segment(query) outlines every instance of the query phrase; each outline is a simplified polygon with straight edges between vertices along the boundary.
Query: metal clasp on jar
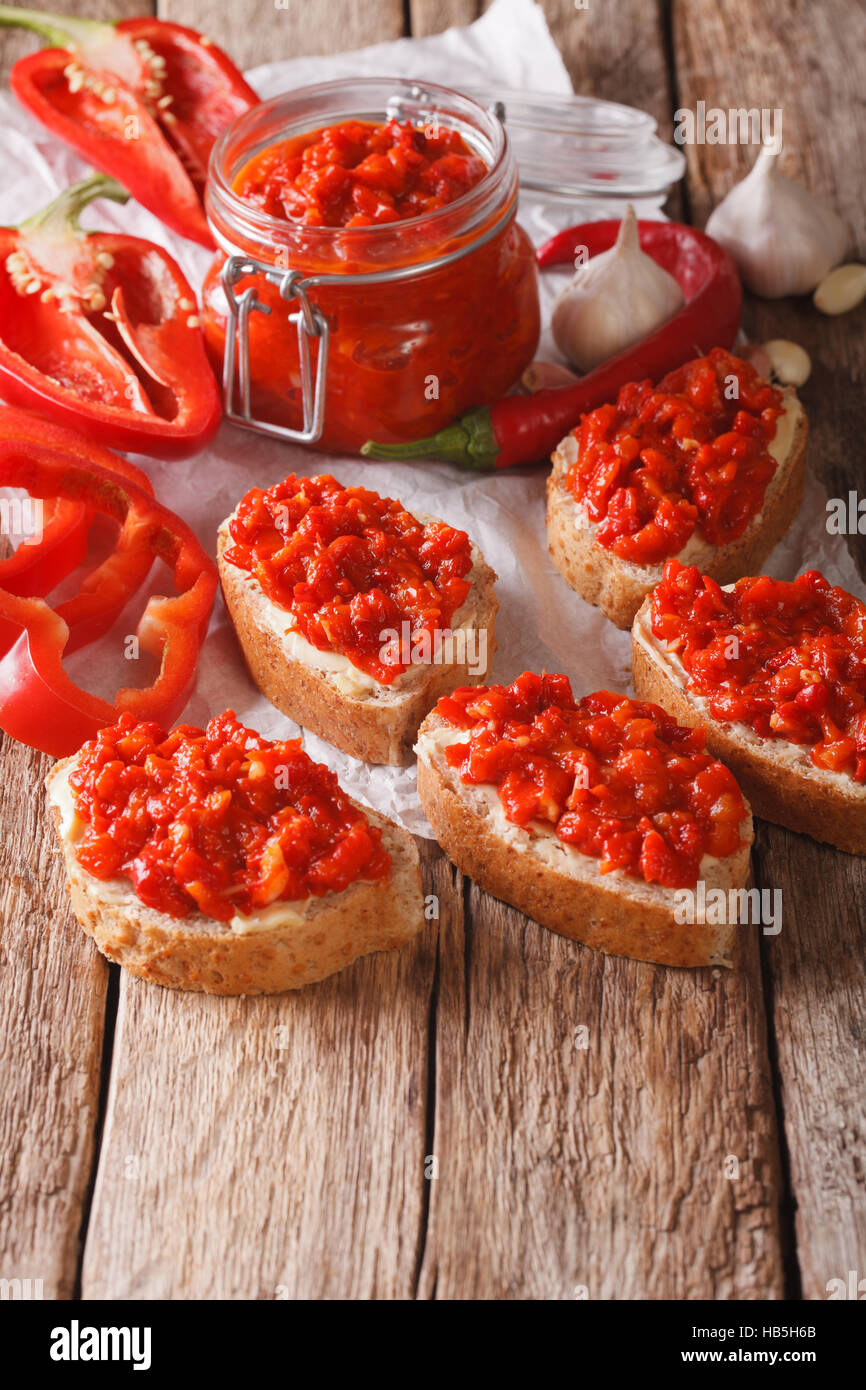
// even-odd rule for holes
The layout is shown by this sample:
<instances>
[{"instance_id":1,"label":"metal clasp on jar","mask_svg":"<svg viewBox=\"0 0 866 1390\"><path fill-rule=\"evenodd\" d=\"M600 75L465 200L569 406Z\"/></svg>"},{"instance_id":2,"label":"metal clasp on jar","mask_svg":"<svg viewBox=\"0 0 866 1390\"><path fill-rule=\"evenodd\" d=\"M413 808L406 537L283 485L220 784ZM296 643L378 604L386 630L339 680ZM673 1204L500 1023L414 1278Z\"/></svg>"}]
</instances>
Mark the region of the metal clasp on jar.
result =
<instances>
[{"instance_id":1,"label":"metal clasp on jar","mask_svg":"<svg viewBox=\"0 0 866 1390\"><path fill-rule=\"evenodd\" d=\"M320 310L310 302L302 274L299 270L282 271L247 257L230 255L223 266L221 281L228 307L223 368L224 411L228 419L260 432L299 443L316 443L323 432L330 328ZM254 418L251 409L251 385L249 319L251 312L271 313L271 307L258 299L254 285L236 296L234 287L239 280L251 274L259 274L278 287L281 297L288 302L296 300L301 307L287 317L297 328L304 426L299 430ZM315 381L312 377L310 339L319 340ZM235 387L236 366L241 409L235 408Z\"/></svg>"},{"instance_id":2,"label":"metal clasp on jar","mask_svg":"<svg viewBox=\"0 0 866 1390\"><path fill-rule=\"evenodd\" d=\"M236 252L216 233L217 244L228 254L220 276L228 308L223 366L224 413L228 419L259 432L294 442L316 443L323 433L328 362L329 326L320 309L309 300L309 290L324 285L361 286L399 282L442 269L479 249L504 230L516 211L510 203L495 221L472 240L430 260L383 270L348 274L321 273L305 276L298 270L282 270ZM255 418L251 409L251 379L249 320L251 312L270 314L272 308L258 299L253 285L237 296L233 290L236 283L247 275L261 275L277 287L283 300L298 300L299 310L288 316L288 321L297 325L303 409L303 428L299 430ZM319 341L315 380L312 376L310 340L314 337ZM235 405L235 373L241 401L239 410Z\"/></svg>"}]
</instances>

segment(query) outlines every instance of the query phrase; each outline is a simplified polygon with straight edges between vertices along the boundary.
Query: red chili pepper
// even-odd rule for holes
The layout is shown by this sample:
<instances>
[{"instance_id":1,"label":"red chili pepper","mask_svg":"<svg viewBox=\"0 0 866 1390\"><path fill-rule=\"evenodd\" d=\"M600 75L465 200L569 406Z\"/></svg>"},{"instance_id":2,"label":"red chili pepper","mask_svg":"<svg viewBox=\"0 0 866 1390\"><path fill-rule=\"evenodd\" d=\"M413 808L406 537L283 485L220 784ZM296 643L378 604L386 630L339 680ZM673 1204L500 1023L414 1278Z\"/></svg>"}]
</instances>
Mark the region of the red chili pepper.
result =
<instances>
[{"instance_id":1,"label":"red chili pepper","mask_svg":"<svg viewBox=\"0 0 866 1390\"><path fill-rule=\"evenodd\" d=\"M715 346L731 348L739 325L742 291L735 265L726 251L703 233L678 223L639 221L640 247L678 280L687 301L682 310L645 339L593 370L573 385L540 391L530 396L511 395L467 413L437 435L406 444L389 446L368 441L361 453L381 459L439 458L481 470L502 469L546 460L564 435L579 422L581 415L615 399L620 388L630 382L646 378L656 381L694 355L703 355ZM541 268L573 261L577 248L585 245L590 258L612 247L621 228L618 219L578 225L549 240L537 254Z\"/></svg>"},{"instance_id":2,"label":"red chili pepper","mask_svg":"<svg viewBox=\"0 0 866 1390\"><path fill-rule=\"evenodd\" d=\"M147 16L109 23L1 5L0 26L28 28L43 36L53 46L20 59L13 68L9 80L16 97L41 123L75 149L90 164L118 179L132 195L174 231L210 248L213 244L201 203L209 155L216 138L231 121L259 101L229 57L196 30Z\"/></svg>"},{"instance_id":3,"label":"red chili pepper","mask_svg":"<svg viewBox=\"0 0 866 1390\"><path fill-rule=\"evenodd\" d=\"M113 447L169 458L184 457L199 450L215 432L221 417L220 395L206 355L194 293L176 263L164 249L148 241L116 233L84 231L77 225L79 212L100 196L123 202L127 195L118 183L101 174L73 185L40 212L15 228L0 228L0 393L16 404L34 406L63 423L74 424Z\"/></svg>"},{"instance_id":4,"label":"red chili pepper","mask_svg":"<svg viewBox=\"0 0 866 1390\"><path fill-rule=\"evenodd\" d=\"M79 501L122 524L116 551L84 583L79 594L53 611L42 598L22 597L0 588L0 632L15 627L19 635L0 660L0 726L17 739L54 756L66 756L127 710L137 719L170 724L181 711L191 693L199 649L203 641L217 586L217 569L187 525L134 482L77 454L40 446L26 439L0 439L0 484L24 488L31 496ZM146 689L121 689L112 705L76 686L63 671L62 658L70 647L92 639L111 626L156 556L172 566L177 594L173 597L151 597L136 630L141 649L162 659L155 683Z\"/></svg>"}]
</instances>

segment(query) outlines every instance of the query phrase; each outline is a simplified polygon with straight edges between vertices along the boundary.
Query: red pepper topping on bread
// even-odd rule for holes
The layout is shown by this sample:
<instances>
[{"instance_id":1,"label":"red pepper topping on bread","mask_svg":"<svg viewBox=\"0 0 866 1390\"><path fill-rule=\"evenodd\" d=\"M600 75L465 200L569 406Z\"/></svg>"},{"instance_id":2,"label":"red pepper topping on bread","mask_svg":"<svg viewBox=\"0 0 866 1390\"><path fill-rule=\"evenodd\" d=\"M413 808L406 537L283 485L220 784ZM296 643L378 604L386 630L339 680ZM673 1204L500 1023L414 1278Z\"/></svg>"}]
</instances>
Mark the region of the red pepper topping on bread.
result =
<instances>
[{"instance_id":1,"label":"red pepper topping on bread","mask_svg":"<svg viewBox=\"0 0 866 1390\"><path fill-rule=\"evenodd\" d=\"M229 524L233 545L224 552L224 559L253 575L268 598L291 614L298 632L316 649L338 652L382 684L389 684L407 668L399 662L400 644L387 640L386 634L408 623L411 643L427 632L432 640L445 629L470 592L471 548L468 536L438 520L424 524L408 513L398 501L359 487L346 489L329 474L305 479L292 474L269 490L253 489L244 496Z\"/></svg>"},{"instance_id":2,"label":"red pepper topping on bread","mask_svg":"<svg viewBox=\"0 0 866 1390\"><path fill-rule=\"evenodd\" d=\"M102 881L125 875L143 904L179 919L196 912L223 921L276 903L341 892L358 879L373 881L389 875L391 861L381 842L381 833L339 787L335 773L309 759L299 740L271 741L240 724L230 710L211 720L205 729L183 724L168 734L155 723L137 723L127 714L82 747L69 777L77 814L85 826L76 848L77 861L88 872Z\"/></svg>"},{"instance_id":3,"label":"red pepper topping on bread","mask_svg":"<svg viewBox=\"0 0 866 1390\"><path fill-rule=\"evenodd\" d=\"M531 830L538 821L566 844L600 860L601 873L617 870L670 888L694 886L704 857L725 858L741 846L740 828L748 813L734 776L706 752L704 731L680 726L658 706L604 690L575 701L567 676L526 673L507 686L464 688L439 701L435 713L458 729L471 731L469 739L448 745L444 755L465 782L493 784L508 821Z\"/></svg>"},{"instance_id":4,"label":"red pepper topping on bread","mask_svg":"<svg viewBox=\"0 0 866 1390\"><path fill-rule=\"evenodd\" d=\"M620 390L616 401L586 414L572 433L579 451L567 475L568 485L595 524L598 542L625 561L649 565L679 553L695 531L712 545L723 546L740 536L760 509L777 465L769 450L784 403L782 394L757 375L754 367L717 347L708 356L691 360L654 385L648 380L630 383Z\"/></svg>"},{"instance_id":5,"label":"red pepper topping on bread","mask_svg":"<svg viewBox=\"0 0 866 1390\"><path fill-rule=\"evenodd\" d=\"M783 739L810 747L810 760L817 767L850 774L857 781L866 783L866 606L840 587L831 585L818 571L807 571L792 582L763 577L740 579L731 589L723 589L712 579L671 559L651 598L651 632L676 654L688 676L688 690L707 699L711 715L722 722L743 722L765 739Z\"/></svg>"}]
</instances>

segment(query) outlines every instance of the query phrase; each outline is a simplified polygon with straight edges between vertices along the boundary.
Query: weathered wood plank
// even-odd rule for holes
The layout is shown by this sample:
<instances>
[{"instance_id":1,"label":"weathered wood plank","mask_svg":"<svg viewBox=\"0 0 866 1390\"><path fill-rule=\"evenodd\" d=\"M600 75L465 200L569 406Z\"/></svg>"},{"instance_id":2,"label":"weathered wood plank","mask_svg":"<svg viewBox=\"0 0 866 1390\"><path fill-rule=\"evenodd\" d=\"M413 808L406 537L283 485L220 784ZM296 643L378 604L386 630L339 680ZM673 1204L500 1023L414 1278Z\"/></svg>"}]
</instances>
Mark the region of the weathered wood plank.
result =
<instances>
[{"instance_id":1,"label":"weathered wood plank","mask_svg":"<svg viewBox=\"0 0 866 1390\"><path fill-rule=\"evenodd\" d=\"M771 990L775 1052L780 1073L782 1113L796 1216L797 1254L803 1298L826 1299L831 1278L846 1281L852 1268L864 1277L863 1252L866 1247L866 1177L863 1164L865 1123L863 1078L866 1064L864 961L866 957L866 873L863 862L776 827L761 827L760 886L782 891L783 925L780 935L764 943Z\"/></svg>"},{"instance_id":2,"label":"weathered wood plank","mask_svg":"<svg viewBox=\"0 0 866 1390\"><path fill-rule=\"evenodd\" d=\"M412 37L421 37L439 32L449 27L469 25L479 16L484 7L480 0L409 0L409 9Z\"/></svg>"},{"instance_id":3,"label":"weathered wood plank","mask_svg":"<svg viewBox=\"0 0 866 1390\"><path fill-rule=\"evenodd\" d=\"M863 938L866 931L866 864L774 827L764 827L759 837L758 876L762 886L782 891L784 921L781 936L765 943L775 1048L796 1217L797 1249L804 1297L825 1298L827 1280L862 1266L866 1229L866 1188L862 1160L864 1126L863 1074L866 1052L861 1021L866 1014ZM866 243L866 210L863 205L866 120L861 97L866 76L866 17L861 8L836 1L818 7L788 0L769 11L758 5L676 4L674 37L681 105L782 107L786 171L830 199L851 227L861 259ZM862 309L839 319L826 319L806 297L799 301L747 302L744 327L754 340L785 336L805 344L813 359L813 375L801 393L810 417L810 463L834 497L863 489L860 455L866 424L862 382L866 364ZM698 225L755 157L754 149L706 145L687 148L689 193ZM866 536L845 538L866 573ZM816 515L814 525L823 531L826 518Z\"/></svg>"},{"instance_id":4,"label":"weathered wood plank","mask_svg":"<svg viewBox=\"0 0 866 1390\"><path fill-rule=\"evenodd\" d=\"M44 776L53 761L0 734L0 784L4 790L0 812L0 1032L2 1051L3 1102L0 1116L0 1277L41 1279L44 1298L71 1298L77 1281L82 1226L91 1181L98 1116L108 965L80 931L67 905L65 879L44 805ZM13 62L36 47L35 37L24 30L0 30L0 80L5 86ZM94 0L87 13L105 19L142 12L139 0ZM80 11L76 0L51 0L55 13Z\"/></svg>"},{"instance_id":5,"label":"weathered wood plank","mask_svg":"<svg viewBox=\"0 0 866 1390\"><path fill-rule=\"evenodd\" d=\"M432 923L414 943L397 953L364 959L341 974L302 992L268 999L222 999L171 992L122 977L107 1114L85 1252L82 1289L86 1298L389 1299L413 1297L423 1226L427 1046L437 931Z\"/></svg>"},{"instance_id":6,"label":"weathered wood plank","mask_svg":"<svg viewBox=\"0 0 866 1390\"><path fill-rule=\"evenodd\" d=\"M779 1184L756 943L749 939L739 973L665 970L600 956L548 932L470 887L467 912L442 919L433 1152L438 1160L419 1293L447 1299L533 1299L780 1298L782 1275L776 1214Z\"/></svg>"},{"instance_id":7,"label":"weathered wood plank","mask_svg":"<svg viewBox=\"0 0 866 1390\"><path fill-rule=\"evenodd\" d=\"M76 1281L80 1234L91 1171L97 1117L108 966L80 930L66 904L65 876L47 831L43 781L52 760L0 735L0 778L3 788L0 822L0 1053L3 1095L0 1120L0 1278L41 1280L44 1298L70 1298Z\"/></svg>"},{"instance_id":8,"label":"weathered wood plank","mask_svg":"<svg viewBox=\"0 0 866 1390\"><path fill-rule=\"evenodd\" d=\"M403 0L376 0L375 4L359 3L355 0L225 0L224 4L209 0L158 0L157 13L162 18L189 25L207 34L230 54L234 62L242 68L303 55L346 51L404 36Z\"/></svg>"},{"instance_id":9,"label":"weathered wood plank","mask_svg":"<svg viewBox=\"0 0 866 1390\"><path fill-rule=\"evenodd\" d=\"M661 124L663 138L669 138L672 126L669 76L663 41L663 7L659 0L637 3L633 0L593 0L584 8L578 8L573 0L540 0L545 17L578 93L635 104L654 115ZM409 0L413 37L429 34L457 24L469 24L490 7L492 0Z\"/></svg>"},{"instance_id":10,"label":"weathered wood plank","mask_svg":"<svg viewBox=\"0 0 866 1390\"><path fill-rule=\"evenodd\" d=\"M88 18L113 20L150 12L153 8L149 0L87 0L86 6L74 0L51 0L44 8L54 13L86 14ZM0 30L0 83L7 85L9 72L14 62L37 47L40 41L26 30ZM11 5L24 8L39 9L43 8L42 4L21 5L19 0L7 0Z\"/></svg>"},{"instance_id":11,"label":"weathered wood plank","mask_svg":"<svg viewBox=\"0 0 866 1390\"><path fill-rule=\"evenodd\" d=\"M781 1298L783 1271L777 1213L781 1187L757 943L748 939L738 973L670 971L605 957L564 941L465 883L465 907L441 920L434 1152L439 1176L433 1184L419 1295L440 1298ZM671 129L671 93L666 72L660 11L652 5L594 3L582 12L560 0L543 4L578 91L638 103Z\"/></svg>"}]
</instances>

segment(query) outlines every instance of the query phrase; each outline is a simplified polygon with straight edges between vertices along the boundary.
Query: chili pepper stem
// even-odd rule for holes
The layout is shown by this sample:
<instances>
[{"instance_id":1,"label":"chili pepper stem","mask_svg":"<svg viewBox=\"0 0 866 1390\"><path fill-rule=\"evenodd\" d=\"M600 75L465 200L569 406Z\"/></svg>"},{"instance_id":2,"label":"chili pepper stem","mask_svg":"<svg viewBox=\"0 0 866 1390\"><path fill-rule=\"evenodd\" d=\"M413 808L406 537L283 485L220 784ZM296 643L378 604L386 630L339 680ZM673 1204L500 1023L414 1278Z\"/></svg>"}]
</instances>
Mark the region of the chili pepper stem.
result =
<instances>
[{"instance_id":1,"label":"chili pepper stem","mask_svg":"<svg viewBox=\"0 0 866 1390\"><path fill-rule=\"evenodd\" d=\"M22 27L41 35L54 47L65 49L72 47L82 49L114 36L115 28L113 24L103 21L93 20L23 8L0 5L0 27Z\"/></svg>"},{"instance_id":2,"label":"chili pepper stem","mask_svg":"<svg viewBox=\"0 0 866 1390\"><path fill-rule=\"evenodd\" d=\"M115 179L103 174L93 174L67 188L48 204L18 225L18 230L25 233L38 230L62 233L79 230L78 221L80 214L88 204L99 198L105 198L118 203L126 203L130 195Z\"/></svg>"},{"instance_id":3,"label":"chili pepper stem","mask_svg":"<svg viewBox=\"0 0 866 1390\"><path fill-rule=\"evenodd\" d=\"M483 407L467 412L451 425L432 436L402 444L390 445L367 441L360 451L365 457L388 460L439 459L481 471L494 469L499 450L492 428L489 410Z\"/></svg>"}]
</instances>

